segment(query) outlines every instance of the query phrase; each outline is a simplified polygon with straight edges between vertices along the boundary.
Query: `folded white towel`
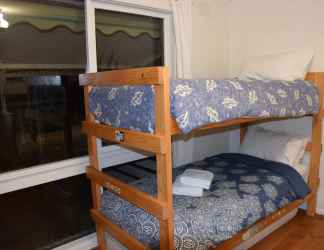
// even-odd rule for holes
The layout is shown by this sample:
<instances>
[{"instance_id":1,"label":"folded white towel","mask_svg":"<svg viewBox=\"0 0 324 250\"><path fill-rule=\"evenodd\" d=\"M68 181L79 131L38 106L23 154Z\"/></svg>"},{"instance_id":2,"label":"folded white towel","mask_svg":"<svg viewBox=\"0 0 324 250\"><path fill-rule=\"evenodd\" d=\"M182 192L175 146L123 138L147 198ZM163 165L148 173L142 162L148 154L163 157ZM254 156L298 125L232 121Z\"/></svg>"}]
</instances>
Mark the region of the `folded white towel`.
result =
<instances>
[{"instance_id":1,"label":"folded white towel","mask_svg":"<svg viewBox=\"0 0 324 250\"><path fill-rule=\"evenodd\" d=\"M180 182L185 185L189 185L193 187L197 187L207 189L209 189L213 179L214 175L212 172L204 170L190 169L188 169L184 171L184 172L180 177Z\"/></svg>"},{"instance_id":2,"label":"folded white towel","mask_svg":"<svg viewBox=\"0 0 324 250\"><path fill-rule=\"evenodd\" d=\"M203 188L189 186L185 185L180 182L180 176L178 176L173 184L173 194L178 195L190 196L195 197L202 197L203 195Z\"/></svg>"}]
</instances>

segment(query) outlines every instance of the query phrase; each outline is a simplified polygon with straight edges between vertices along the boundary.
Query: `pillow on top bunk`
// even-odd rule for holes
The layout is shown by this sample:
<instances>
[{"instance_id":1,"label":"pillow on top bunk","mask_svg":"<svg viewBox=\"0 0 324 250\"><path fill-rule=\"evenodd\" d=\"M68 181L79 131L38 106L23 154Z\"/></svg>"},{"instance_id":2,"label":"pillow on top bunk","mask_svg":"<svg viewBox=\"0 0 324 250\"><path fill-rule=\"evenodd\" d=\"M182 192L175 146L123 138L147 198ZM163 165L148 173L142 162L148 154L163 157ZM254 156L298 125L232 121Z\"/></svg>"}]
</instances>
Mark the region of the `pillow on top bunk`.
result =
<instances>
[{"instance_id":1,"label":"pillow on top bunk","mask_svg":"<svg viewBox=\"0 0 324 250\"><path fill-rule=\"evenodd\" d=\"M243 142L240 148L240 153L254 156L260 158L284 163L296 168L299 167L300 162L304 155L306 146L308 141L307 137L292 135L282 132L278 132L267 130L257 127L250 127L247 132Z\"/></svg>"},{"instance_id":2,"label":"pillow on top bunk","mask_svg":"<svg viewBox=\"0 0 324 250\"><path fill-rule=\"evenodd\" d=\"M310 67L314 53L313 49L305 49L300 51L269 55L253 57L249 58L240 75L239 74L239 79L244 80L282 80L289 81L300 80L304 80L310 68Z\"/></svg>"}]
</instances>

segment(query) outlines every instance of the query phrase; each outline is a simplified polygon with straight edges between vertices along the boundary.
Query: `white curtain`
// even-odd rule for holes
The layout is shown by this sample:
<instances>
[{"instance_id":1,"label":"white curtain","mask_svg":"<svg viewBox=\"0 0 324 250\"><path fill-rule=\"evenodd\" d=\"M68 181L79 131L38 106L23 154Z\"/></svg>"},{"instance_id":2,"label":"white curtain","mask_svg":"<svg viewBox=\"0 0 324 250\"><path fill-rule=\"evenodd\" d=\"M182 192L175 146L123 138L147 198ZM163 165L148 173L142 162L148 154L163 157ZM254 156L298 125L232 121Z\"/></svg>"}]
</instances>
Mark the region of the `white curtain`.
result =
<instances>
[{"instance_id":1,"label":"white curtain","mask_svg":"<svg viewBox=\"0 0 324 250\"><path fill-rule=\"evenodd\" d=\"M170 0L172 8L173 14L175 33L176 42L176 46L177 78L191 78L192 74L191 64L192 50L192 0Z\"/></svg>"},{"instance_id":2,"label":"white curtain","mask_svg":"<svg viewBox=\"0 0 324 250\"><path fill-rule=\"evenodd\" d=\"M192 78L192 66L191 68L192 58L192 0L170 0L172 8L173 15L175 36L176 42L176 64L177 72L176 76L179 78ZM177 141L173 144L174 152L173 158L175 165L181 165L193 162L195 160L193 155L194 151L194 139L187 141L181 140Z\"/></svg>"}]
</instances>

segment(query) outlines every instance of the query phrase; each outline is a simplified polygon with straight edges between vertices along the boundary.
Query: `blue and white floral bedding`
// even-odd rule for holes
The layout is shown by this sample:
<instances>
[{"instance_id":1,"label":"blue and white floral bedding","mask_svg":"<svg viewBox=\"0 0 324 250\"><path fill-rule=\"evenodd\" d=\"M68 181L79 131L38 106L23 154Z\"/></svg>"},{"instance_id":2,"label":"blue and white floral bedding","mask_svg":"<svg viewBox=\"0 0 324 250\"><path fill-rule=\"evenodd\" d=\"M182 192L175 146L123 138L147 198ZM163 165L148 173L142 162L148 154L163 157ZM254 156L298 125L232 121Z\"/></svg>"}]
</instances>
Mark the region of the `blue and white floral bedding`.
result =
<instances>
[{"instance_id":1,"label":"blue and white floral bedding","mask_svg":"<svg viewBox=\"0 0 324 250\"><path fill-rule=\"evenodd\" d=\"M319 108L318 90L312 83L300 80L291 82L283 81L240 81L235 79L229 80L189 80L180 79L176 80L172 80L170 86L171 110L172 115L176 120L183 133L189 133L194 129L210 123L219 122L242 117L297 117L318 112ZM147 86L125 86L121 87L94 87L90 94L89 109L95 116L98 121L112 126L153 133L155 126L154 93L154 88Z\"/></svg>"},{"instance_id":2,"label":"blue and white floral bedding","mask_svg":"<svg viewBox=\"0 0 324 250\"><path fill-rule=\"evenodd\" d=\"M300 175L291 167L281 163L263 160L255 157L239 154L221 154L196 163L187 165L173 170L174 174L173 179L187 168L195 168L208 170L214 172L214 178L210 190L204 192L204 196L199 198L173 195L175 249L180 250L205 250L211 245L216 245L225 240L230 238L238 232L296 199L305 197L309 192L309 188ZM157 219L139 208L105 190L102 196L103 200L102 213L145 244L153 248L158 248L159 242L159 225ZM156 177L152 177L132 183L138 188L152 195L156 195Z\"/></svg>"}]
</instances>

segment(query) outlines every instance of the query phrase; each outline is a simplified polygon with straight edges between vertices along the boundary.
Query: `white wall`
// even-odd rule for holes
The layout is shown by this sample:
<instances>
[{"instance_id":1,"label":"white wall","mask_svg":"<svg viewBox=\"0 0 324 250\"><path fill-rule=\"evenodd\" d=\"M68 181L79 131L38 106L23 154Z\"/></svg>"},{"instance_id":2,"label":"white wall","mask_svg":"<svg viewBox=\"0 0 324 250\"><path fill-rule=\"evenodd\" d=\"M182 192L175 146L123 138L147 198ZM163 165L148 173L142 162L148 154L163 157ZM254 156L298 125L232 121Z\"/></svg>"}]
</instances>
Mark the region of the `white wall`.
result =
<instances>
[{"instance_id":1,"label":"white wall","mask_svg":"<svg viewBox=\"0 0 324 250\"><path fill-rule=\"evenodd\" d=\"M229 59L228 55L229 47L229 17L227 14L229 10L229 5L227 4L228 0L193 0L193 56L192 61L193 77L203 78L201 77L216 78L223 78L228 76L229 70Z\"/></svg>"},{"instance_id":2,"label":"white wall","mask_svg":"<svg viewBox=\"0 0 324 250\"><path fill-rule=\"evenodd\" d=\"M229 6L226 0L193 0L193 48L192 69L194 78L212 78L217 79L227 77L229 73L229 55L228 57L229 45L228 41L229 37L229 18L227 14ZM215 154L228 151L229 145L229 133L219 133L200 137L195 137L193 149L193 160L196 161Z\"/></svg>"},{"instance_id":3,"label":"white wall","mask_svg":"<svg viewBox=\"0 0 324 250\"><path fill-rule=\"evenodd\" d=\"M307 47L313 47L316 51L316 55L314 59L312 70L317 71L324 71L324 17L323 13L324 9L324 1L320 0L291 0L287 1L277 0L246 0L242 1L234 0L230 4L230 37L229 41L230 45L229 51L230 69L231 76L235 76L239 72L242 64L248 56L265 54L297 49ZM292 131L300 133L309 133L310 123L307 119L301 122L291 121L287 121L279 126L272 124L266 126L276 129ZM324 181L322 181L319 195L318 210L324 214ZM236 149L238 138L238 134L231 135L231 149ZM321 178L324 180L324 165L322 160Z\"/></svg>"},{"instance_id":4,"label":"white wall","mask_svg":"<svg viewBox=\"0 0 324 250\"><path fill-rule=\"evenodd\" d=\"M230 51L231 71L232 75L238 73L241 65L249 55L256 55L281 51L292 50L309 46L316 49L316 55L313 66L313 70L324 70L324 28L323 24L324 18L323 12L324 8L324 1L318 0L292 0L286 1L274 0L270 1L264 0L250 0L240 1L236 0L231 2L230 45Z\"/></svg>"}]
</instances>

